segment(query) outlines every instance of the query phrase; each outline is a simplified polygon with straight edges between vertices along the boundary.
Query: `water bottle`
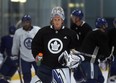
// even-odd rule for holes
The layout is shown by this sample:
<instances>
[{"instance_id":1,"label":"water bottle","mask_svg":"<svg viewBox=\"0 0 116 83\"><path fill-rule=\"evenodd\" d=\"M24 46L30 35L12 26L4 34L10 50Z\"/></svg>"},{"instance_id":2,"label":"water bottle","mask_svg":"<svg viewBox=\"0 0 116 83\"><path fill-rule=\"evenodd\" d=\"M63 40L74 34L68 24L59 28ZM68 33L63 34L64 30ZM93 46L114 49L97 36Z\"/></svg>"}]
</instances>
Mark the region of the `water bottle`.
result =
<instances>
[{"instance_id":1,"label":"water bottle","mask_svg":"<svg viewBox=\"0 0 116 83\"><path fill-rule=\"evenodd\" d=\"M36 57L36 61L38 66L40 66L42 58L43 58L43 53L39 53Z\"/></svg>"}]
</instances>

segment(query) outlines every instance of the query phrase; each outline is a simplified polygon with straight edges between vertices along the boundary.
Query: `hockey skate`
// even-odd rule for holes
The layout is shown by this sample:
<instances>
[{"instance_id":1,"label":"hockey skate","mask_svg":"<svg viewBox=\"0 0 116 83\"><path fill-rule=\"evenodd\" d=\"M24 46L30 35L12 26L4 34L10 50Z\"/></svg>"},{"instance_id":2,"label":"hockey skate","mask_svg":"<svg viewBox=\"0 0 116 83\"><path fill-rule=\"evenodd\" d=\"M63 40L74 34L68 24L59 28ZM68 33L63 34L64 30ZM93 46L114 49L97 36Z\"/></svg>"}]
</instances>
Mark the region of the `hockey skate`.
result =
<instances>
[{"instance_id":1,"label":"hockey skate","mask_svg":"<svg viewBox=\"0 0 116 83\"><path fill-rule=\"evenodd\" d=\"M108 82L109 83L116 83L116 75L109 77Z\"/></svg>"}]
</instances>

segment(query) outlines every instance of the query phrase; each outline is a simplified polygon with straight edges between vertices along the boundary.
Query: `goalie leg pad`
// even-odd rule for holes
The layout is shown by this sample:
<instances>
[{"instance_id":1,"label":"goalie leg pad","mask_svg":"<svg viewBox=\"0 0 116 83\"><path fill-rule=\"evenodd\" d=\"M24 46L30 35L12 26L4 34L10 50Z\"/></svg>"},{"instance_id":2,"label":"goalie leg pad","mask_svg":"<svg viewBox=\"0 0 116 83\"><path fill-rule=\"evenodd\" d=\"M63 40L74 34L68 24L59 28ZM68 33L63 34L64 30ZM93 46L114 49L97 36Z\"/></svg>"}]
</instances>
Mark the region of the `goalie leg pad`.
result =
<instances>
[{"instance_id":1,"label":"goalie leg pad","mask_svg":"<svg viewBox=\"0 0 116 83\"><path fill-rule=\"evenodd\" d=\"M70 77L71 79L69 69L67 68L62 68L60 69L53 69L52 72L53 80L52 78L52 83L71 83Z\"/></svg>"}]
</instances>

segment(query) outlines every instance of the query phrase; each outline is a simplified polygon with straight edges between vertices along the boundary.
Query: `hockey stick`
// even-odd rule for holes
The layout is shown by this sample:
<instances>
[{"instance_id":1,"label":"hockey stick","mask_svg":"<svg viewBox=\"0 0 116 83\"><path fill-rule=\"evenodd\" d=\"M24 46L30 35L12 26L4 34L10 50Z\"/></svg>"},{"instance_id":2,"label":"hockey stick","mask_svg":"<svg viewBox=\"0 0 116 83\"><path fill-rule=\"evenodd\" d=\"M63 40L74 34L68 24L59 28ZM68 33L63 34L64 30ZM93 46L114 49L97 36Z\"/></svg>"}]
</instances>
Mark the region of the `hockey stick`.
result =
<instances>
[{"instance_id":1,"label":"hockey stick","mask_svg":"<svg viewBox=\"0 0 116 83\"><path fill-rule=\"evenodd\" d=\"M97 53L98 55L99 48L100 47L96 46L92 55L92 57L90 61L91 73L91 79L94 79L94 73L95 75L94 69L95 71L94 67L94 64L96 59Z\"/></svg>"},{"instance_id":2,"label":"hockey stick","mask_svg":"<svg viewBox=\"0 0 116 83\"><path fill-rule=\"evenodd\" d=\"M109 67L107 78L107 83L108 83L108 80L110 76L110 72L111 62L110 60ZM112 57L113 55L114 50L114 46L112 46L112 48L110 56L108 58Z\"/></svg>"},{"instance_id":3,"label":"hockey stick","mask_svg":"<svg viewBox=\"0 0 116 83\"><path fill-rule=\"evenodd\" d=\"M18 28L21 23L21 20L19 20L15 25L16 28Z\"/></svg>"},{"instance_id":4,"label":"hockey stick","mask_svg":"<svg viewBox=\"0 0 116 83\"><path fill-rule=\"evenodd\" d=\"M78 66L82 74L83 78L81 81L82 82L86 82L87 81L87 77L84 71L80 65Z\"/></svg>"},{"instance_id":5,"label":"hockey stick","mask_svg":"<svg viewBox=\"0 0 116 83\"><path fill-rule=\"evenodd\" d=\"M21 60L20 53L19 54L19 61L17 70L19 75L20 83L23 83L21 74L22 72L21 64ZM16 28L18 28L21 23L21 20L19 20L15 25Z\"/></svg>"},{"instance_id":6,"label":"hockey stick","mask_svg":"<svg viewBox=\"0 0 116 83\"><path fill-rule=\"evenodd\" d=\"M91 58L95 58L97 57L93 56L90 54L85 53L77 51L73 49L71 50L74 54L78 54L86 56Z\"/></svg>"},{"instance_id":7,"label":"hockey stick","mask_svg":"<svg viewBox=\"0 0 116 83\"><path fill-rule=\"evenodd\" d=\"M23 83L21 74L22 72L21 63L21 59L19 54L19 61L18 72L20 80L20 83Z\"/></svg>"}]
</instances>

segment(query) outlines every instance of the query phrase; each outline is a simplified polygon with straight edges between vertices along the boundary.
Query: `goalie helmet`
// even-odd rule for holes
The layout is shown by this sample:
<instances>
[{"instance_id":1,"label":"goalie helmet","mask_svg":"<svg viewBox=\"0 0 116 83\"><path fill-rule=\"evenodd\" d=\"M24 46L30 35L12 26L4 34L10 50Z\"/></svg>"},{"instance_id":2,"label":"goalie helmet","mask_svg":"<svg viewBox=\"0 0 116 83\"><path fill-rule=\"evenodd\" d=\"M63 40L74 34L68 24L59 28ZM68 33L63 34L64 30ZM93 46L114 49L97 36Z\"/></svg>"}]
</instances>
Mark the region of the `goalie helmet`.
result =
<instances>
[{"instance_id":1,"label":"goalie helmet","mask_svg":"<svg viewBox=\"0 0 116 83\"><path fill-rule=\"evenodd\" d=\"M58 6L59 7L55 7L52 9L51 16L51 20L57 15L59 15L64 21L65 17L63 8Z\"/></svg>"},{"instance_id":2,"label":"goalie helmet","mask_svg":"<svg viewBox=\"0 0 116 83\"><path fill-rule=\"evenodd\" d=\"M102 26L108 27L108 23L107 23L106 19L102 18L97 18L95 23L96 27L97 28L99 28L104 27Z\"/></svg>"},{"instance_id":3,"label":"goalie helmet","mask_svg":"<svg viewBox=\"0 0 116 83\"><path fill-rule=\"evenodd\" d=\"M84 17L82 16L84 16L82 11L78 9L75 10L71 12L73 13L71 15L78 17L81 19Z\"/></svg>"}]
</instances>

